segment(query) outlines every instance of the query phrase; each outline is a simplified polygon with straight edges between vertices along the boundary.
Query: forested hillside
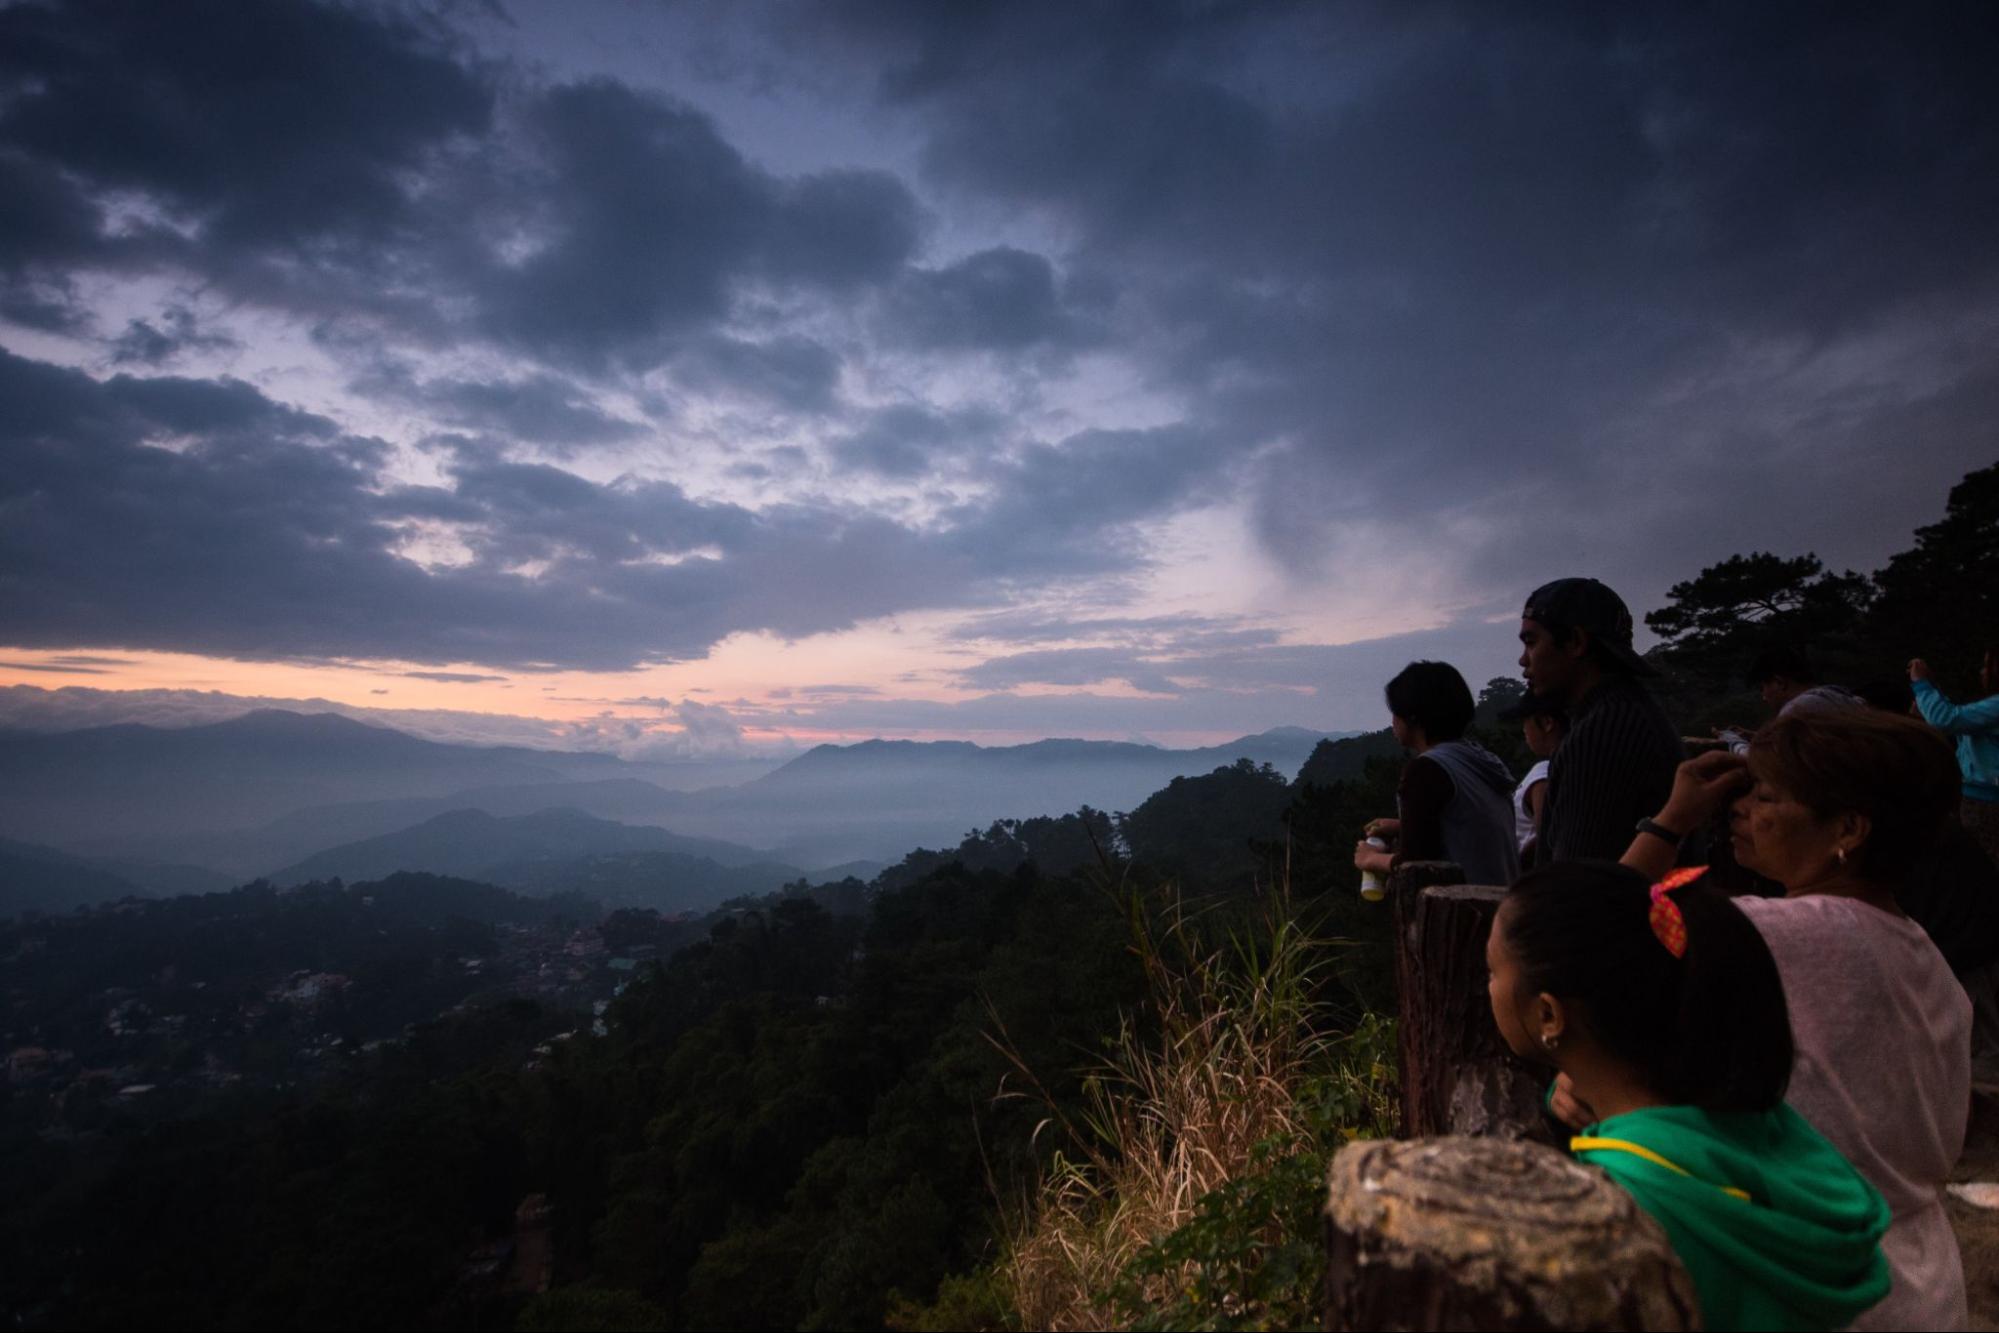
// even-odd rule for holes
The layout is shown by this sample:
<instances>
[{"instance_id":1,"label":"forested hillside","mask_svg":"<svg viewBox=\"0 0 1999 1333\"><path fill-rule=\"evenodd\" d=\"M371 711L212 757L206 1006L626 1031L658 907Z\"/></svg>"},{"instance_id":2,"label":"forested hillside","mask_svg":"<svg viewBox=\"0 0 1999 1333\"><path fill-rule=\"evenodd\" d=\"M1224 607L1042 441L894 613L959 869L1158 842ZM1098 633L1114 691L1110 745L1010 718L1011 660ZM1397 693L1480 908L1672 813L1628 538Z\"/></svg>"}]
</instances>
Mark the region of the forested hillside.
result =
<instances>
[{"instance_id":1,"label":"forested hillside","mask_svg":"<svg viewBox=\"0 0 1999 1333\"><path fill-rule=\"evenodd\" d=\"M1065 1095L1074 1093L1079 1039L1114 1028L1139 984L1114 900L1076 880L952 867L875 900L867 917L837 915L801 893L730 911L709 923L705 939L644 974L610 1005L602 1038L588 1036L588 1010L566 1016L543 1000L495 998L377 1046L351 1041L318 1080L220 1089L211 1104L176 1115L107 1085L91 1106L14 1084L5 1103L8 1192L4 1216L6 1310L29 1326L506 1326L520 1304L479 1269L484 1245L512 1239L515 1208L530 1193L548 1196L557 1277L638 1294L678 1326L878 1325L897 1291L927 1298L941 1277L987 1256L994 1238L988 1175L1026 1189L1039 1171L1030 1107L991 1102L1005 1064L984 1037L994 1011ZM61 994L94 995L102 977L179 958L192 987L131 1016L146 1023L167 1003L183 1021L148 1040L186 1045L236 1014L260 958L244 940L215 940L230 966L206 981L201 948L127 912L13 928L3 942L10 965L96 953L104 962ZM244 898L229 910L273 957L308 936L321 966L349 968L344 1008L354 1011L385 967L434 1010L463 990L461 956L491 953L494 933L454 903L448 920L384 945L340 938L326 912L365 891L349 889L324 905ZM82 1062L117 1058L88 1044L101 1018L54 994L24 1020ZM362 1036L385 1025L353 1012L317 1015L316 1024ZM378 905L419 887L389 883L365 889ZM269 1013L250 1022L245 1044L273 1035ZM251 1051L231 1051L235 1074L257 1073Z\"/></svg>"},{"instance_id":2,"label":"forested hillside","mask_svg":"<svg viewBox=\"0 0 1999 1333\"><path fill-rule=\"evenodd\" d=\"M1176 783L1131 815L1002 821L943 852L914 852L867 893L857 882L743 901L689 922L421 876L281 892L265 888L14 923L0 937L17 985L4 1028L66 1067L24 1071L6 1093L4 1162L19 1188L4 1203L5 1308L26 1326L506 1326L616 1307L669 1327L867 1327L935 1298L943 1279L989 1266L1005 1239L1004 1201L1028 1196L1061 1143L1034 1131L1053 1103L1080 1115L1086 1071L1140 1008L1145 983L1131 924L1189 893L1209 898L1216 932L1251 910L1248 882L1281 869L1285 816L1307 793L1247 763ZM556 1292L537 1298L509 1287L519 1205L546 1195ZM998 1096L1024 1064L1041 1082L1034 1100ZM1303 900L1344 904L1344 877L1329 873ZM591 1006L598 985L617 990L593 1036ZM1343 1012L1359 1013L1361 996L1329 978ZM1154 863L1178 866L1183 888L1167 889ZM104 1029L106 1004L118 1009L122 1034Z\"/></svg>"}]
</instances>

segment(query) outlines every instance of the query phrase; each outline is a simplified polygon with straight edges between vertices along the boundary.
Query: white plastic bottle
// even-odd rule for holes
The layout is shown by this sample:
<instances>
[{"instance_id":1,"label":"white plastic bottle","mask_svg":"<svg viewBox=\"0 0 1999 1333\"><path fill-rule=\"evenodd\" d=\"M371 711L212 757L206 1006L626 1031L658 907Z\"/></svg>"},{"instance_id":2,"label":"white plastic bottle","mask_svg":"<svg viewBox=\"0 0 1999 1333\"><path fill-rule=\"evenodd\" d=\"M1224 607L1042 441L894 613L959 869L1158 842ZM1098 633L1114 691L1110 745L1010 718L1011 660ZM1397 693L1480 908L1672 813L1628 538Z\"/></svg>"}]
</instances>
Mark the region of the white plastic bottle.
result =
<instances>
[{"instance_id":1,"label":"white plastic bottle","mask_svg":"<svg viewBox=\"0 0 1999 1333\"><path fill-rule=\"evenodd\" d=\"M1360 894L1363 900L1369 902L1381 902L1386 897L1384 876L1370 869L1361 873ZM1388 844L1380 837L1370 837L1365 840L1367 846L1378 851L1388 851Z\"/></svg>"}]
</instances>

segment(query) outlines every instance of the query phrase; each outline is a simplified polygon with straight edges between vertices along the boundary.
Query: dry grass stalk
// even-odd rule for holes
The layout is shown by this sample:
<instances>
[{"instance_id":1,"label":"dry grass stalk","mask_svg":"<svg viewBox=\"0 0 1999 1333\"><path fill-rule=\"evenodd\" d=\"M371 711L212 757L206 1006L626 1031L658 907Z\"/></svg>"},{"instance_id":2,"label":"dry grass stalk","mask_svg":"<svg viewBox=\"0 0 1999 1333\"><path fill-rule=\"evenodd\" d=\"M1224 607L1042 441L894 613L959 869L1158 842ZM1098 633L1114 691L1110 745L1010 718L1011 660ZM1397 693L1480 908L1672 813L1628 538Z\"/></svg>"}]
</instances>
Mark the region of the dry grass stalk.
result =
<instances>
[{"instance_id":1,"label":"dry grass stalk","mask_svg":"<svg viewBox=\"0 0 1999 1333\"><path fill-rule=\"evenodd\" d=\"M1134 936L1149 976L1158 1035L1145 1040L1127 1023L1109 1061L1086 1085L1089 1109L1082 1127L1051 1118L1072 1141L1076 1156L1060 1156L1012 1240L1001 1270L1024 1328L1097 1329L1115 1325L1104 1296L1146 1244L1189 1221L1199 1198L1249 1169L1254 1146L1268 1139L1305 1144L1311 1134L1294 1092L1330 1040L1314 1030L1309 995L1324 953L1296 927L1281 891L1268 906L1263 928L1202 952L1176 903L1156 933L1136 914ZM1016 1064L1020 1073L1042 1094L1031 1072ZM997 1045L1010 1052L1002 1030Z\"/></svg>"}]
</instances>

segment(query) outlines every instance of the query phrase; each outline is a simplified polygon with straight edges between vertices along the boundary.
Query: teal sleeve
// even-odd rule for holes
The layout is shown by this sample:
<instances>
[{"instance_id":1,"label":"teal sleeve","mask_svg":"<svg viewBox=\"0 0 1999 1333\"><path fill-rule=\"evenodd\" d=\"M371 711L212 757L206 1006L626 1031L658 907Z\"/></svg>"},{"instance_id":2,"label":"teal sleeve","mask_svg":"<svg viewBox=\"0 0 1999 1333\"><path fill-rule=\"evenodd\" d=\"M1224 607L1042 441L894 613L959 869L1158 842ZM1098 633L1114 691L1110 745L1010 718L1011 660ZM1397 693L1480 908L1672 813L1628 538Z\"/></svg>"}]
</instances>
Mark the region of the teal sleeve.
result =
<instances>
[{"instance_id":1,"label":"teal sleeve","mask_svg":"<svg viewBox=\"0 0 1999 1333\"><path fill-rule=\"evenodd\" d=\"M1948 734L1961 735L1999 732L1999 694L1965 705L1955 705L1929 680L1913 682L1912 688L1919 711L1931 725Z\"/></svg>"}]
</instances>

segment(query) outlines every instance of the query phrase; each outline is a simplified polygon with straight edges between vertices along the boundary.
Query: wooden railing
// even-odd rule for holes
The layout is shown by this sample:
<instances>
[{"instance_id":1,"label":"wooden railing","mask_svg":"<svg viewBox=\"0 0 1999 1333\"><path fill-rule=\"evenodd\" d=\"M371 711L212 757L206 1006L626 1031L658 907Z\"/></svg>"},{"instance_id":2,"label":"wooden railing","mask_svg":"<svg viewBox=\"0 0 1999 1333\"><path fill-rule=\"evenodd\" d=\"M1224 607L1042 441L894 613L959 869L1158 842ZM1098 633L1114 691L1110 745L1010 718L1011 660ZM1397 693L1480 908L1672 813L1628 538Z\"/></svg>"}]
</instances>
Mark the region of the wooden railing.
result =
<instances>
[{"instance_id":1,"label":"wooden railing","mask_svg":"<svg viewBox=\"0 0 1999 1333\"><path fill-rule=\"evenodd\" d=\"M1505 888L1465 884L1461 868L1450 862L1407 862L1390 877L1389 896L1395 931L1403 1137L1456 1133L1553 1142L1553 1128L1541 1110L1546 1078L1511 1054L1492 1021L1487 989L1486 941Z\"/></svg>"}]
</instances>

